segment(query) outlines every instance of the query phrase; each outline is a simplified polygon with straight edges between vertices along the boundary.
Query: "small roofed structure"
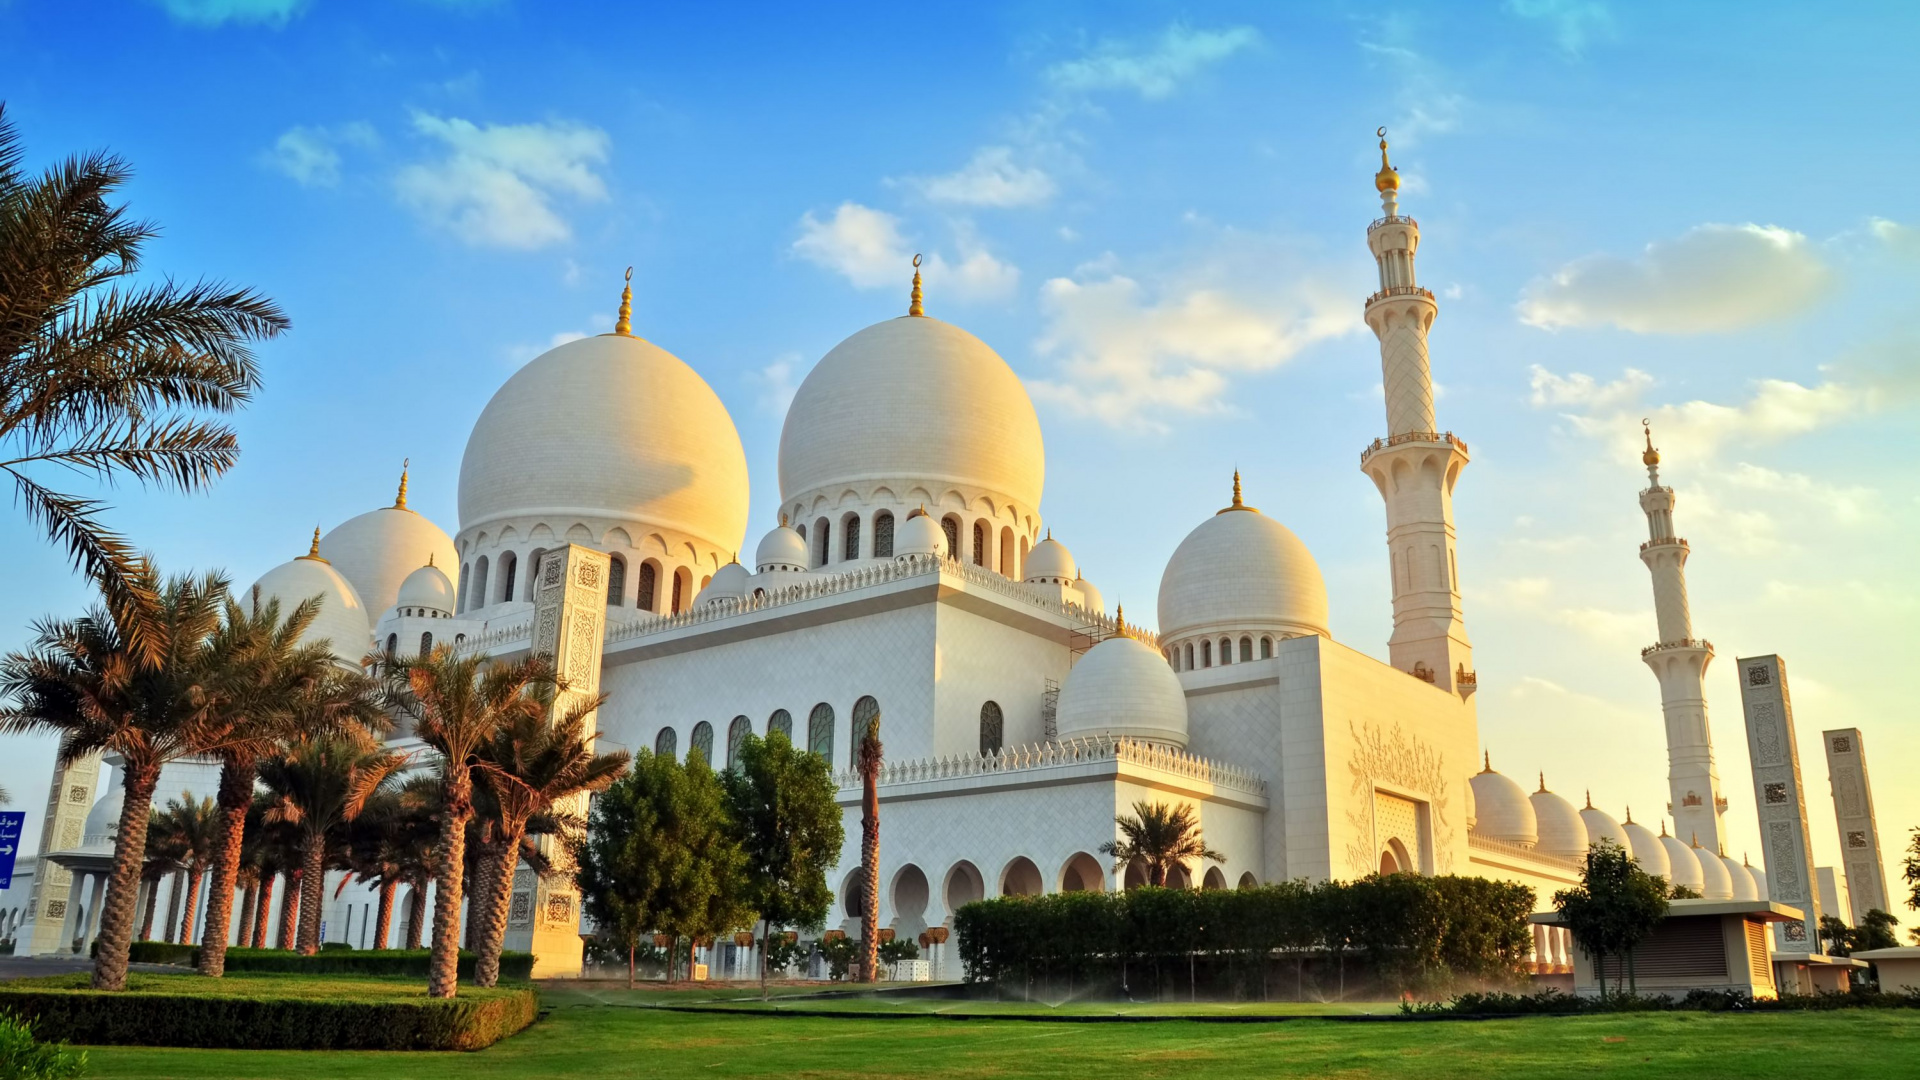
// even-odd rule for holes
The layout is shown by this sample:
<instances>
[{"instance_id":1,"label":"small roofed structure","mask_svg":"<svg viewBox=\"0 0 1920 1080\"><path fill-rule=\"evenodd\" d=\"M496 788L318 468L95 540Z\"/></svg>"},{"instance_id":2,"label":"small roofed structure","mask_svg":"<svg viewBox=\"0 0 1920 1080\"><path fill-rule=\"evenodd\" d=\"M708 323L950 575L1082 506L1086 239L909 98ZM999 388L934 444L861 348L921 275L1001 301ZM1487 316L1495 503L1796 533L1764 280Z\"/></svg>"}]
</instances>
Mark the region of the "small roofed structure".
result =
<instances>
[{"instance_id":1,"label":"small roofed structure","mask_svg":"<svg viewBox=\"0 0 1920 1080\"><path fill-rule=\"evenodd\" d=\"M1668 914L1647 938L1633 950L1630 966L1634 986L1641 995L1682 996L1694 990L1734 991L1756 998L1778 998L1768 923L1800 920L1799 909L1768 901L1684 899L1671 901ZM1627 984L1628 957L1607 956L1602 970L1583 949L1574 949L1574 993L1584 996L1600 996L1602 976L1610 987ZM1530 916L1533 923L1556 926L1564 924L1559 912L1546 912Z\"/></svg>"},{"instance_id":2,"label":"small roofed structure","mask_svg":"<svg viewBox=\"0 0 1920 1080\"><path fill-rule=\"evenodd\" d=\"M1879 985L1883 992L1895 992L1920 993L1920 946L1902 946L1854 952L1851 959L1872 964L1877 970Z\"/></svg>"}]
</instances>

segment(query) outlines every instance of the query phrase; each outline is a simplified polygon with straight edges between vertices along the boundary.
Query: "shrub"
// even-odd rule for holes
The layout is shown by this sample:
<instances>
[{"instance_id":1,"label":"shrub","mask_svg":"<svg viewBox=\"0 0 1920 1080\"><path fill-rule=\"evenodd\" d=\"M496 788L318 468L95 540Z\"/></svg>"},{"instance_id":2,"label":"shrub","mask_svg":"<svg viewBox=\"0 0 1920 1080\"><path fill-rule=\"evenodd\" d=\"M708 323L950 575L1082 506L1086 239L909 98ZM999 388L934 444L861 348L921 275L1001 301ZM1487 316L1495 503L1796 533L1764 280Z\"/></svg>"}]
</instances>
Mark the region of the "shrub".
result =
<instances>
[{"instance_id":1,"label":"shrub","mask_svg":"<svg viewBox=\"0 0 1920 1080\"><path fill-rule=\"evenodd\" d=\"M892 940L880 943L877 950L879 961L884 964L892 964L904 960L919 959L919 945L914 941L902 938L896 938Z\"/></svg>"},{"instance_id":2,"label":"shrub","mask_svg":"<svg viewBox=\"0 0 1920 1080\"><path fill-rule=\"evenodd\" d=\"M181 966L193 966L197 960L198 946L190 943L174 943L159 941L139 941L131 944L129 951L129 962Z\"/></svg>"},{"instance_id":3,"label":"shrub","mask_svg":"<svg viewBox=\"0 0 1920 1080\"><path fill-rule=\"evenodd\" d=\"M36 1041L29 1022L10 1014L0 1012L0 1078L7 1080L70 1080L84 1075L86 1060L85 1052L67 1050L64 1046Z\"/></svg>"},{"instance_id":4,"label":"shrub","mask_svg":"<svg viewBox=\"0 0 1920 1080\"><path fill-rule=\"evenodd\" d=\"M319 947L320 951L324 952L343 951L353 951L354 947L350 943L344 942L322 942ZM386 950L374 950L377 951L388 951Z\"/></svg>"},{"instance_id":5,"label":"shrub","mask_svg":"<svg viewBox=\"0 0 1920 1080\"><path fill-rule=\"evenodd\" d=\"M427 978L431 950L368 950L328 949L313 956L303 956L294 950L231 948L226 953L226 971L312 975L352 975ZM500 972L503 979L521 981L530 979L535 956L529 952L502 952ZM458 974L463 981L473 979L476 955L463 950L459 955ZM195 947L187 964L197 965L198 951Z\"/></svg>"},{"instance_id":6,"label":"shrub","mask_svg":"<svg viewBox=\"0 0 1920 1080\"><path fill-rule=\"evenodd\" d=\"M303 994L291 981L259 977L206 980L186 975L133 976L126 992L93 992L84 974L20 981L0 987L0 1007L29 1020L41 1037L88 1044L308 1050L479 1050L530 1025L537 1013L537 997L530 988L469 992L453 999L429 999L421 988L374 984L355 987L330 982L318 993Z\"/></svg>"},{"instance_id":7,"label":"shrub","mask_svg":"<svg viewBox=\"0 0 1920 1080\"><path fill-rule=\"evenodd\" d=\"M1476 1016L1681 1011L1720 1012L1749 1011L1825 1011L1855 1008L1920 1008L1920 991L1891 994L1866 992L1795 995L1756 999L1738 991L1696 989L1677 999L1664 995L1645 996L1616 993L1603 998L1567 995L1551 989L1539 994L1473 993L1459 995L1446 1002L1402 1003L1401 1012L1413 1015L1453 1015Z\"/></svg>"}]
</instances>

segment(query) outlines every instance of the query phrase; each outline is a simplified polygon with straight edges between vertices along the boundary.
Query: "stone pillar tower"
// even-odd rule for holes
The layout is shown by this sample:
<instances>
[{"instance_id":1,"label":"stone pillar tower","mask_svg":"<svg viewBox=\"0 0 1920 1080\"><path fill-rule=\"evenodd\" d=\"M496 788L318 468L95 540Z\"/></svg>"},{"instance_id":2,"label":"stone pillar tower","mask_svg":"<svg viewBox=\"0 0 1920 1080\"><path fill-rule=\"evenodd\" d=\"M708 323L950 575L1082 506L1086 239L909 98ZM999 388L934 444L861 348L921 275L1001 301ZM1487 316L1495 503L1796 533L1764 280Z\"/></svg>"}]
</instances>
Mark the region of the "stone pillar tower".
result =
<instances>
[{"instance_id":1,"label":"stone pillar tower","mask_svg":"<svg viewBox=\"0 0 1920 1080\"><path fill-rule=\"evenodd\" d=\"M1459 594L1451 500L1458 476L1469 460L1467 445L1452 434L1437 432L1427 336L1438 309L1432 292L1416 284L1414 261L1419 242L1418 222L1397 212L1398 175L1388 162L1384 128L1379 131L1382 166L1375 179L1385 214L1368 227L1368 245L1378 264L1380 287L1366 302L1365 319L1379 340L1388 428L1387 437L1375 440L1361 455L1361 465L1385 501L1395 626L1389 642L1391 664L1447 690L1468 696L1477 685Z\"/></svg>"},{"instance_id":2,"label":"stone pillar tower","mask_svg":"<svg viewBox=\"0 0 1920 1080\"><path fill-rule=\"evenodd\" d=\"M63 939L71 905L82 902L83 897L69 895L72 890L72 872L46 858L50 852L79 848L83 840L84 822L96 800L103 760L100 754L89 754L70 764L58 764L54 767L40 836L27 918L16 937L16 954L23 956L54 953L67 947Z\"/></svg>"},{"instance_id":3,"label":"stone pillar tower","mask_svg":"<svg viewBox=\"0 0 1920 1080\"><path fill-rule=\"evenodd\" d=\"M605 553L573 544L544 553L537 568L532 653L549 659L567 687L555 695L552 710L555 717L599 695L610 557ZM539 840L556 873L542 880L524 865L516 869L504 947L535 953L534 978L577 977L582 973L584 947L580 932L581 908L567 849L550 835ZM569 803L555 806L555 812L585 819L588 809L587 796L578 796Z\"/></svg>"},{"instance_id":4,"label":"stone pillar tower","mask_svg":"<svg viewBox=\"0 0 1920 1080\"><path fill-rule=\"evenodd\" d=\"M1856 927L1869 909L1893 910L1884 875L1876 817L1864 749L1863 734L1857 727L1823 731L1831 789L1852 910L1844 913Z\"/></svg>"},{"instance_id":5,"label":"stone pillar tower","mask_svg":"<svg viewBox=\"0 0 1920 1080\"><path fill-rule=\"evenodd\" d=\"M1640 503L1648 521L1650 538L1640 546L1640 556L1651 572L1659 636L1655 644L1642 650L1642 659L1651 668L1660 685L1669 756L1670 813L1675 822L1676 836L1709 852L1720 852L1725 837L1720 818L1726 808L1714 762L1703 683L1705 671L1715 655L1710 642L1693 637L1684 570L1690 551L1687 541L1675 535L1673 523L1675 493L1658 482L1659 452L1652 446L1649 426L1643 459L1651 485L1640 493Z\"/></svg>"}]
</instances>

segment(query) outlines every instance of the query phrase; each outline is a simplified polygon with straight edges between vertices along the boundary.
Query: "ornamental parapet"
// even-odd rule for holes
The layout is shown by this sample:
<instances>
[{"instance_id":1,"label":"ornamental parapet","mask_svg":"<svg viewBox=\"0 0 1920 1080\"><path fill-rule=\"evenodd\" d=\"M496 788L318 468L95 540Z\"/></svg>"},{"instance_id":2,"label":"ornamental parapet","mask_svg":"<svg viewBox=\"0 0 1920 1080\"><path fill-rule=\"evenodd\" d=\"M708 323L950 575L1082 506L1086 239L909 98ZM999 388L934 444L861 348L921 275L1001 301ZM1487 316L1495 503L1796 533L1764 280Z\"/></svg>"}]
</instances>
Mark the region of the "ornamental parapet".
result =
<instances>
[{"instance_id":1,"label":"ornamental parapet","mask_svg":"<svg viewBox=\"0 0 1920 1080\"><path fill-rule=\"evenodd\" d=\"M1550 854L1522 844L1490 838L1469 831L1467 836L1469 849L1504 855L1572 871L1584 870L1584 860Z\"/></svg>"},{"instance_id":2,"label":"ornamental parapet","mask_svg":"<svg viewBox=\"0 0 1920 1080\"><path fill-rule=\"evenodd\" d=\"M1688 542L1685 538L1673 537L1649 540L1640 544L1640 551L1644 552L1655 547L1677 546L1681 548L1689 548Z\"/></svg>"},{"instance_id":3,"label":"ornamental parapet","mask_svg":"<svg viewBox=\"0 0 1920 1080\"><path fill-rule=\"evenodd\" d=\"M1265 780L1251 771L1206 759L1169 746L1122 737L1095 736L1054 743L1040 743L1008 748L991 755L966 754L884 763L876 783L883 786L1019 773L1067 766L1110 761L1144 767L1222 788L1264 798L1268 790ZM840 770L834 779L842 790L862 788L863 778L857 769Z\"/></svg>"},{"instance_id":4,"label":"ornamental parapet","mask_svg":"<svg viewBox=\"0 0 1920 1080\"><path fill-rule=\"evenodd\" d=\"M1417 228L1417 221L1413 217L1404 215L1389 215L1372 221L1369 226L1369 231L1388 225L1405 225Z\"/></svg>"},{"instance_id":5,"label":"ornamental parapet","mask_svg":"<svg viewBox=\"0 0 1920 1080\"><path fill-rule=\"evenodd\" d=\"M1402 433L1383 438L1376 439L1360 454L1360 460L1363 466L1374 454L1389 448L1410 443L1420 443L1431 444L1444 443L1456 449L1464 455L1468 453L1467 443L1450 432L1427 432L1416 431Z\"/></svg>"},{"instance_id":6,"label":"ornamental parapet","mask_svg":"<svg viewBox=\"0 0 1920 1080\"><path fill-rule=\"evenodd\" d=\"M1642 649L1641 654L1643 658L1661 653L1685 651L1700 651L1713 652L1713 647L1710 641L1703 639L1679 639L1674 641L1660 642Z\"/></svg>"},{"instance_id":7,"label":"ornamental parapet","mask_svg":"<svg viewBox=\"0 0 1920 1080\"><path fill-rule=\"evenodd\" d=\"M1369 296L1364 307L1369 308L1379 301L1400 297L1413 297L1422 298L1430 302L1434 302L1434 295L1428 288L1415 285L1411 286L1392 286L1378 291Z\"/></svg>"}]
</instances>

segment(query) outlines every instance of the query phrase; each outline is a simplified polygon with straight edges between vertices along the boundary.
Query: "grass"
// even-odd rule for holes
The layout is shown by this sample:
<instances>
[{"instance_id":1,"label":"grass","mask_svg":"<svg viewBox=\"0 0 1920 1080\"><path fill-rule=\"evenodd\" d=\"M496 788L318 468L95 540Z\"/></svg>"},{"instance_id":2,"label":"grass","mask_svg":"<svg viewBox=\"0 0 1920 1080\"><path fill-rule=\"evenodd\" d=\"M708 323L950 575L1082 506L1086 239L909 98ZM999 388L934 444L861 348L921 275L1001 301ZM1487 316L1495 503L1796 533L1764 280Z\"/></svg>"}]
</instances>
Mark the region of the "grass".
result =
<instances>
[{"instance_id":1,"label":"grass","mask_svg":"<svg viewBox=\"0 0 1920 1080\"><path fill-rule=\"evenodd\" d=\"M1798 1078L1837 1066L1854 1075L1911 1075L1920 1055L1920 1013L1905 1010L1783 1014L1646 1014L1460 1022L1354 1023L1308 1018L1270 1025L1232 1026L1186 1022L1123 1024L863 1019L758 1015L757 992L714 989L630 992L615 986L559 983L541 989L548 1019L486 1050L472 1054L178 1050L116 1047L89 1048L90 1077L305 1079L348 1076L363 1080L589 1077L674 1077L905 1078L920 1080L1084 1077L1119 1080L1198 1075L1214 1080L1300 1076L1352 1078L1599 1077ZM776 1007L791 1013L806 1007L932 1012L991 1004L948 1001L820 998L799 990L779 990ZM693 1014L654 1008L667 1003L735 1010ZM1209 1012L1230 1012L1235 1006L1199 1006ZM1114 1007L1083 1003L1075 1011Z\"/></svg>"}]
</instances>

